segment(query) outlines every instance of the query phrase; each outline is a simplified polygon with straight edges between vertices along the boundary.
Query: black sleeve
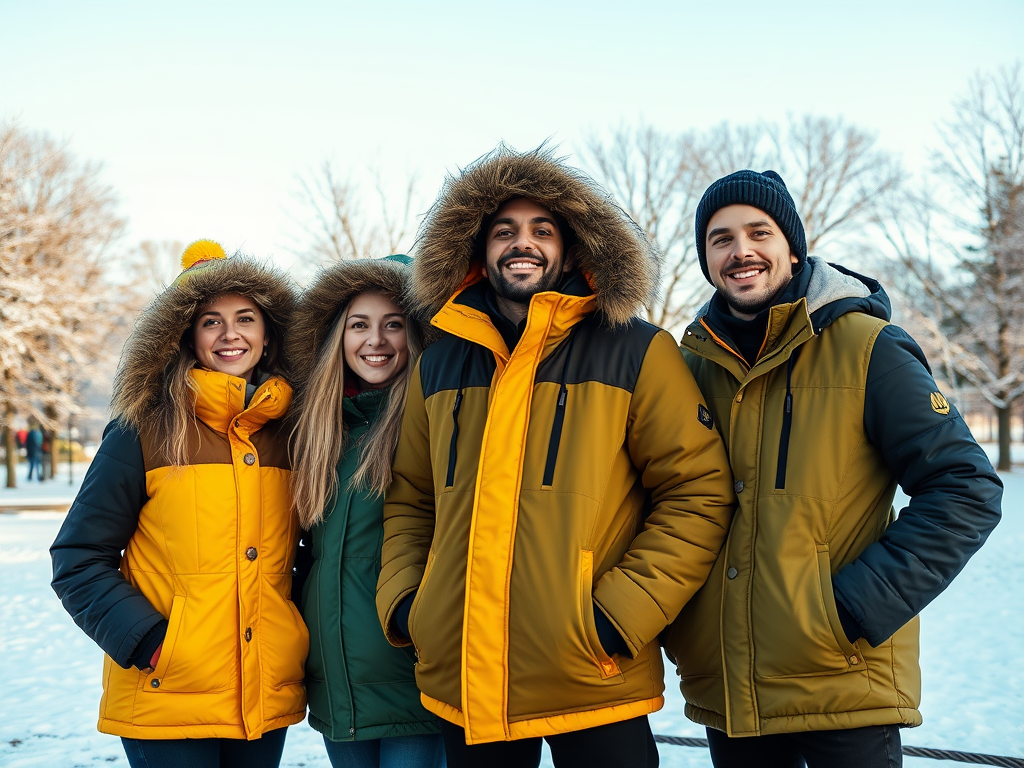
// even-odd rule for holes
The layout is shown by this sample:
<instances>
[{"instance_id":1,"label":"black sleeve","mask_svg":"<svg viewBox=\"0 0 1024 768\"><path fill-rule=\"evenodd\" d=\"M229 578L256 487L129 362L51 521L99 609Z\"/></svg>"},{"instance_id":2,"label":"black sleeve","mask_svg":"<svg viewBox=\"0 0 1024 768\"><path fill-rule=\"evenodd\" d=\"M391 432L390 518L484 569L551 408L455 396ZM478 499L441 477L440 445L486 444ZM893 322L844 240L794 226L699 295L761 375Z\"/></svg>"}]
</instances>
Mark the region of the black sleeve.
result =
<instances>
[{"instance_id":1,"label":"black sleeve","mask_svg":"<svg viewBox=\"0 0 1024 768\"><path fill-rule=\"evenodd\" d=\"M877 448L910 501L878 541L866 548L856 560L841 569L832 580L836 599L849 613L873 647L885 641L943 591L985 541L1000 518L1002 484L985 453L981 450L958 412L941 395L920 348L904 330L890 324L880 334L872 350L867 379L864 424L868 440Z\"/></svg>"},{"instance_id":2,"label":"black sleeve","mask_svg":"<svg viewBox=\"0 0 1024 768\"><path fill-rule=\"evenodd\" d=\"M75 622L120 666L129 668L139 645L164 618L137 589L126 580L119 569L123 551L137 528L139 512L148 499L141 443L137 433L115 421L107 426L98 452L87 472L81 488L50 550L53 568L52 587Z\"/></svg>"}]
</instances>

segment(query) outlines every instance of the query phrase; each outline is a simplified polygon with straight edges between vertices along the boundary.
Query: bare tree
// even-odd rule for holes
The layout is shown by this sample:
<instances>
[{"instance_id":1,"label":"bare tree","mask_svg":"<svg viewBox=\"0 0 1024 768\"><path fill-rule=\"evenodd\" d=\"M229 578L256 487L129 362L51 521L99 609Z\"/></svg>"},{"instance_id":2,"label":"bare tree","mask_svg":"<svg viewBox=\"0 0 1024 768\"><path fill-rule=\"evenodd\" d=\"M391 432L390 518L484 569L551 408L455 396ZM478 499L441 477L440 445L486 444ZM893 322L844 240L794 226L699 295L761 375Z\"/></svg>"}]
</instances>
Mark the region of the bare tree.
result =
<instances>
[{"instance_id":1,"label":"bare tree","mask_svg":"<svg viewBox=\"0 0 1024 768\"><path fill-rule=\"evenodd\" d=\"M104 280L104 261L123 228L112 190L102 182L98 166L79 163L66 148L45 136L28 134L14 125L0 125L0 371L0 418L9 429L15 415L32 416L53 429L53 412L62 416L78 408L76 385L93 365L108 358L106 340L115 318L122 311ZM13 458L8 451L8 486L14 484Z\"/></svg>"},{"instance_id":2,"label":"bare tree","mask_svg":"<svg viewBox=\"0 0 1024 768\"><path fill-rule=\"evenodd\" d=\"M944 355L955 377L984 397L997 416L999 447L998 469L1010 469L1011 415L1013 404L1024 395L1024 86L1019 65L993 74L978 74L971 82L966 96L954 103L954 115L940 127L941 146L935 153L935 173L924 183L931 191L930 197L918 196L878 222L894 256L903 267L913 286L904 291Z\"/></svg>"},{"instance_id":3,"label":"bare tree","mask_svg":"<svg viewBox=\"0 0 1024 768\"><path fill-rule=\"evenodd\" d=\"M298 177L298 198L302 206L302 214L297 217L307 240L295 250L310 263L322 264L340 260L381 256L406 251L411 247L415 229L415 217L419 200L417 175L409 174L397 188L389 187L379 166L368 169L369 183L359 181L353 173L343 174L338 172L330 161L325 161L317 171ZM366 193L367 186L372 186L374 192Z\"/></svg>"},{"instance_id":4,"label":"bare tree","mask_svg":"<svg viewBox=\"0 0 1024 768\"><path fill-rule=\"evenodd\" d=\"M874 136L837 118L804 117L791 119L784 127L772 124L734 125L725 122L702 133L664 134L644 124L637 128L621 128L606 139L592 135L578 153L585 164L658 246L665 259L661 298L657 306L648 309L648 320L677 333L711 291L697 265L693 228L696 208L705 189L716 179L741 169L778 170L786 180L805 225L809 251L823 244L842 253L843 237L852 238L869 219L875 200L901 185L902 173L892 156L878 148Z\"/></svg>"}]
</instances>

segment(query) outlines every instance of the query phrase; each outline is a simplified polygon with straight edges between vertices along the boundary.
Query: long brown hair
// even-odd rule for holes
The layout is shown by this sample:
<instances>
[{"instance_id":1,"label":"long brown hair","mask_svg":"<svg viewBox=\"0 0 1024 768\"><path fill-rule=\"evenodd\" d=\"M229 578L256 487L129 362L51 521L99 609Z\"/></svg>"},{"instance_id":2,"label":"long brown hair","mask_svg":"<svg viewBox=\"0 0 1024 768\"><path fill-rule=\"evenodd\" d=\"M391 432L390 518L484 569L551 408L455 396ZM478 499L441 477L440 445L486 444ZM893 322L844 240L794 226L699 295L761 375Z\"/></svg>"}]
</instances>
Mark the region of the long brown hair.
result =
<instances>
[{"instance_id":1,"label":"long brown hair","mask_svg":"<svg viewBox=\"0 0 1024 768\"><path fill-rule=\"evenodd\" d=\"M343 340L349 307L359 294L354 294L339 312L328 330L306 383L303 402L291 434L293 503L301 525L307 529L323 521L326 508L333 502L339 491L336 469L344 451L357 447L359 451L358 467L349 482L350 489L361 489L382 498L392 479L392 464L398 443L408 386L423 345L418 326L406 313L405 319L409 353L406 368L387 389L386 401L372 427L360 440L357 446L350 445L343 418L344 391L347 378L352 375L345 363ZM379 292L398 304L399 298L384 291Z\"/></svg>"}]
</instances>

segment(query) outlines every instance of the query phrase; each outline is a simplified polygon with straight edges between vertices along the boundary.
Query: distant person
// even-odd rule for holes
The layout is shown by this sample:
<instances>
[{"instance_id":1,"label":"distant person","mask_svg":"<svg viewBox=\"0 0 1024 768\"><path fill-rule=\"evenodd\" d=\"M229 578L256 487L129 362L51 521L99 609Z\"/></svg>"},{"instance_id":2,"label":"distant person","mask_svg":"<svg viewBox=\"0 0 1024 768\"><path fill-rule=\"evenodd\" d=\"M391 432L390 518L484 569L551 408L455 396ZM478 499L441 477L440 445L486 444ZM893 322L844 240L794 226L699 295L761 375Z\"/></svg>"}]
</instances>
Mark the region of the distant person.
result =
<instances>
[{"instance_id":1,"label":"distant person","mask_svg":"<svg viewBox=\"0 0 1024 768\"><path fill-rule=\"evenodd\" d=\"M680 614L668 633L666 647L676 661L688 718L706 726L715 768L860 768L902 765L900 727L921 724L918 613L947 587L987 537L1000 518L1001 482L955 408L943 396L919 347L903 329L889 323L890 303L879 282L807 254L803 223L780 175L744 170L718 180L707 189L696 210L696 245L700 266L717 291L685 331L681 347L728 448L739 503L727 541L705 586ZM911 499L897 518L891 503L898 485Z\"/></svg>"},{"instance_id":2,"label":"distant person","mask_svg":"<svg viewBox=\"0 0 1024 768\"><path fill-rule=\"evenodd\" d=\"M726 533L735 497L721 440L671 336L636 316L657 283L657 254L642 231L590 179L542 150L519 154L502 147L447 181L419 232L412 296L444 336L426 349L412 378L390 489L385 502L382 566L377 591L378 614L392 643L416 647L416 675L425 707L441 717L448 766L538 766L545 738L556 767L648 768L659 762L647 715L663 706L663 667L658 635L704 581Z\"/></svg>"},{"instance_id":3,"label":"distant person","mask_svg":"<svg viewBox=\"0 0 1024 768\"><path fill-rule=\"evenodd\" d=\"M201 240L185 250L182 274L145 309L126 344L114 382L111 423L52 548L53 587L76 622L106 653L98 730L120 736L131 768L275 768L280 762L287 727L305 717L303 670L309 635L290 597L298 527L291 506L285 414L292 400L280 344L295 301L289 277L244 256L226 257L218 244Z\"/></svg>"},{"instance_id":4,"label":"distant person","mask_svg":"<svg viewBox=\"0 0 1024 768\"><path fill-rule=\"evenodd\" d=\"M295 373L292 489L303 535L297 574L304 582L299 602L312 639L305 672L311 726L321 733L334 768L444 768L444 751L436 716L423 708L414 675L415 657L411 649L390 646L376 619L374 594L380 566L384 495L391 482L391 466L398 440L406 391L422 347L425 328L403 308L409 280L408 256L343 261L323 270L304 293L289 330L288 349Z\"/></svg>"},{"instance_id":5,"label":"distant person","mask_svg":"<svg viewBox=\"0 0 1024 768\"><path fill-rule=\"evenodd\" d=\"M39 482L44 481L43 466L43 434L38 424L33 424L26 434L25 441L26 456L28 465L27 481L31 481L35 472Z\"/></svg>"}]
</instances>

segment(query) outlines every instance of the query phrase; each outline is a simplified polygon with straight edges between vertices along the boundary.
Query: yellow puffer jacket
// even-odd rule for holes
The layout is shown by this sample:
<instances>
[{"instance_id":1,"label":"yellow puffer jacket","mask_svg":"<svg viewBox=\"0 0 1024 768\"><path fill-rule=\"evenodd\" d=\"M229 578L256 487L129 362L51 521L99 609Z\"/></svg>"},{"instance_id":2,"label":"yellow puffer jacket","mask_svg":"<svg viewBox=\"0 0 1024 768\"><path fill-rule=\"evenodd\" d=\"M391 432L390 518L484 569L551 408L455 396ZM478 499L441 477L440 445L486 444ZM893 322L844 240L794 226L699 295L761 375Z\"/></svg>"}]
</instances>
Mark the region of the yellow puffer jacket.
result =
<instances>
[{"instance_id":1,"label":"yellow puffer jacket","mask_svg":"<svg viewBox=\"0 0 1024 768\"><path fill-rule=\"evenodd\" d=\"M170 622L157 667L148 674L116 665L108 655L105 660L99 731L135 738L257 738L264 732L302 721L305 711L303 667L308 648L308 633L290 597L292 564L297 538L296 520L290 511L286 436L278 421L290 403L291 389L282 379L270 379L255 392L248 408L243 405L244 380L197 369L199 427L194 462L180 470L167 466L153 436L142 441L147 501L139 513L137 530L125 550L121 568L126 578Z\"/></svg>"},{"instance_id":2,"label":"yellow puffer jacket","mask_svg":"<svg viewBox=\"0 0 1024 768\"><path fill-rule=\"evenodd\" d=\"M265 365L273 371L274 344L286 324L294 298L286 276L243 256L189 270L143 313L125 347L115 384L112 422L53 546L54 588L75 621L106 653L98 729L119 736L144 739L219 738L254 739L268 731L299 722L305 714L303 671L309 636L291 597L291 571L297 539L297 521L291 510L287 432L282 423L293 393L283 377L268 374L246 402L246 380L200 368L189 371L196 394L195 425L187 430L186 464L172 467L163 419L172 397L164 378L171 362L177 360L196 309L223 292L253 297L273 332ZM160 636L167 622L157 669L145 670L150 643Z\"/></svg>"}]
</instances>

